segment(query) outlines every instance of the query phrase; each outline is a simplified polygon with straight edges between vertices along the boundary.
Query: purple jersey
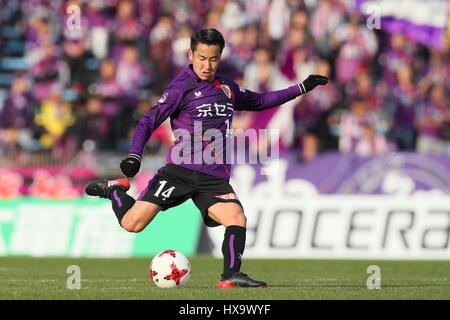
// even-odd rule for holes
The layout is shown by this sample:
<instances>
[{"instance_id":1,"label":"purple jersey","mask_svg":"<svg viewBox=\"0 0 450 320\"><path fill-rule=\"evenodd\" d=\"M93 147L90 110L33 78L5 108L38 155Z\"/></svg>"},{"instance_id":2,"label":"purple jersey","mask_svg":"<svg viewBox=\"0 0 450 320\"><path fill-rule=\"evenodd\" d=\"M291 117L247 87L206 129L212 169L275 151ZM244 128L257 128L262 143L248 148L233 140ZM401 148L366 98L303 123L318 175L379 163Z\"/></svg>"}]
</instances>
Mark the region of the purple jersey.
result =
<instances>
[{"instance_id":1,"label":"purple jersey","mask_svg":"<svg viewBox=\"0 0 450 320\"><path fill-rule=\"evenodd\" d=\"M224 148L211 148L211 143L217 139L214 134L214 138L204 136L205 132L220 133L222 137L229 137L230 129L234 111L259 111L278 106L293 99L303 93L301 88L297 85L292 86L282 90L263 93L257 93L241 88L233 81L217 76L213 82L201 80L190 66L171 82L156 105L149 110L141 119L137 125L132 141L131 153L142 156L144 147L151 135L162 122L170 116L172 131L177 132L188 132L193 141L187 141L186 136L175 136L176 140L174 144L169 150L167 157L167 162L176 164L186 168L222 178L228 181L230 177L231 164L225 159L227 139L223 140ZM208 154L211 150L216 162L206 161L201 155ZM184 161L180 162L181 157ZM195 141L199 141L198 145Z\"/></svg>"}]
</instances>

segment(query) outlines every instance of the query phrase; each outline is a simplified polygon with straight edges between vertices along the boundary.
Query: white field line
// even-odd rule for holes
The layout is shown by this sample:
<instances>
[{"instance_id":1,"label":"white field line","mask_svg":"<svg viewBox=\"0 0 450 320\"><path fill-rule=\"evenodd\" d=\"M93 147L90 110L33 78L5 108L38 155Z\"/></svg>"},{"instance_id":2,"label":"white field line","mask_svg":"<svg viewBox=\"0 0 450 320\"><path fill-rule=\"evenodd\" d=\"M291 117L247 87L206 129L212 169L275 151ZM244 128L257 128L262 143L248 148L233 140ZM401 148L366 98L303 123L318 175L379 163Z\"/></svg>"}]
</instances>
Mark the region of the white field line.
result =
<instances>
[{"instance_id":1,"label":"white field line","mask_svg":"<svg viewBox=\"0 0 450 320\"><path fill-rule=\"evenodd\" d=\"M82 282L147 282L152 280L150 279L141 279L133 278L131 279L81 279ZM66 279L2 279L0 275L0 282L49 282L66 281ZM357 281L357 279L320 278L316 279L312 279L308 278L309 279L296 279L295 282L325 282L332 281L347 282L351 281L352 282ZM417 279L411 280L405 279L401 279L401 281L409 281L413 282L420 281L418 282L437 281L446 281L450 278L424 278L422 279ZM389 279L389 281L393 281L396 279Z\"/></svg>"},{"instance_id":2,"label":"white field line","mask_svg":"<svg viewBox=\"0 0 450 320\"><path fill-rule=\"evenodd\" d=\"M66 279L1 279L0 277L0 282L49 282L66 281ZM81 279L82 282L134 282L147 281L146 279Z\"/></svg>"}]
</instances>

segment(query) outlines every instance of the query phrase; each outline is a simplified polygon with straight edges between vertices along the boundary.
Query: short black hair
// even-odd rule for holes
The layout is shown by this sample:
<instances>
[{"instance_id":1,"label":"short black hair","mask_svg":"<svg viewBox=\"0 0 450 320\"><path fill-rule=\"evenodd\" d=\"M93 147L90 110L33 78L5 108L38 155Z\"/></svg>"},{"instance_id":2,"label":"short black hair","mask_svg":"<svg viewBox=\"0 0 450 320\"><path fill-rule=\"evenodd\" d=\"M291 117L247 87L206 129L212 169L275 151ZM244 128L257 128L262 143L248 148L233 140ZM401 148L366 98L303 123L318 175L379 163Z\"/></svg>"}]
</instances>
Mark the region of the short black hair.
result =
<instances>
[{"instance_id":1,"label":"short black hair","mask_svg":"<svg viewBox=\"0 0 450 320\"><path fill-rule=\"evenodd\" d=\"M221 33L217 30L213 28L209 28L211 29L203 29L196 32L191 36L191 40L190 47L192 51L195 51L198 44L198 43L202 43L208 45L218 45L220 48L220 52L221 54L225 46L225 42L223 37Z\"/></svg>"}]
</instances>

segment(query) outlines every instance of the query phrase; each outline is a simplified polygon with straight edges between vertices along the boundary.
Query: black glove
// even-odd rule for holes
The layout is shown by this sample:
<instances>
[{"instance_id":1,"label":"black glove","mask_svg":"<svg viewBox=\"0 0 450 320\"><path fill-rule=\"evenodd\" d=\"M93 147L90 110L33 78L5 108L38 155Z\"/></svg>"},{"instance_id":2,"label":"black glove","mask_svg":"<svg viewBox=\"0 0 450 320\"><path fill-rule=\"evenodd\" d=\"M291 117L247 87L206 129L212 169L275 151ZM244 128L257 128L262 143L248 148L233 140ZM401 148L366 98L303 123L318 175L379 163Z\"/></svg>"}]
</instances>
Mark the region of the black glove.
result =
<instances>
[{"instance_id":1,"label":"black glove","mask_svg":"<svg viewBox=\"0 0 450 320\"><path fill-rule=\"evenodd\" d=\"M324 76L318 75L311 75L301 83L300 82L299 86L303 94L312 90L317 86L320 85L326 85L328 82L328 78Z\"/></svg>"},{"instance_id":2,"label":"black glove","mask_svg":"<svg viewBox=\"0 0 450 320\"><path fill-rule=\"evenodd\" d=\"M139 171L141 164L141 159L142 159L139 155L133 154L129 154L126 158L122 160L120 164L120 168L124 175L128 177L134 177Z\"/></svg>"}]
</instances>

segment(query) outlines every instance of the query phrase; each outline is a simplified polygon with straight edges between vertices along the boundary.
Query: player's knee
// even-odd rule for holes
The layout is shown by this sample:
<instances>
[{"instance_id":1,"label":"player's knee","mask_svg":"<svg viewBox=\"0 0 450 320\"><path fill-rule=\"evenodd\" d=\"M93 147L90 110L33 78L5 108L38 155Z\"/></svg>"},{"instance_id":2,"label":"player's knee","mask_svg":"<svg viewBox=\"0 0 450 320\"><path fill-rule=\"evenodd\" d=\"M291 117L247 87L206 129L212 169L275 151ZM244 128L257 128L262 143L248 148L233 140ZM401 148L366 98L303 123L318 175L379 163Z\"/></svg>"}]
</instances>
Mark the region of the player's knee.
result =
<instances>
[{"instance_id":1,"label":"player's knee","mask_svg":"<svg viewBox=\"0 0 450 320\"><path fill-rule=\"evenodd\" d=\"M127 219L128 220L123 219L121 222L121 224L122 228L129 232L136 233L140 232L141 231L146 227L138 221L137 220L133 220Z\"/></svg>"},{"instance_id":2,"label":"player's knee","mask_svg":"<svg viewBox=\"0 0 450 320\"><path fill-rule=\"evenodd\" d=\"M121 226L127 231L133 233L137 233L143 230L144 228L138 225L129 225L125 226Z\"/></svg>"},{"instance_id":3,"label":"player's knee","mask_svg":"<svg viewBox=\"0 0 450 320\"><path fill-rule=\"evenodd\" d=\"M245 214L242 213L241 217L240 218L240 226L245 227L246 227L247 221L247 216L246 218Z\"/></svg>"},{"instance_id":4,"label":"player's knee","mask_svg":"<svg viewBox=\"0 0 450 320\"><path fill-rule=\"evenodd\" d=\"M245 215L242 211L239 211L235 213L231 217L229 225L236 225L244 227L246 227L247 219Z\"/></svg>"}]
</instances>

